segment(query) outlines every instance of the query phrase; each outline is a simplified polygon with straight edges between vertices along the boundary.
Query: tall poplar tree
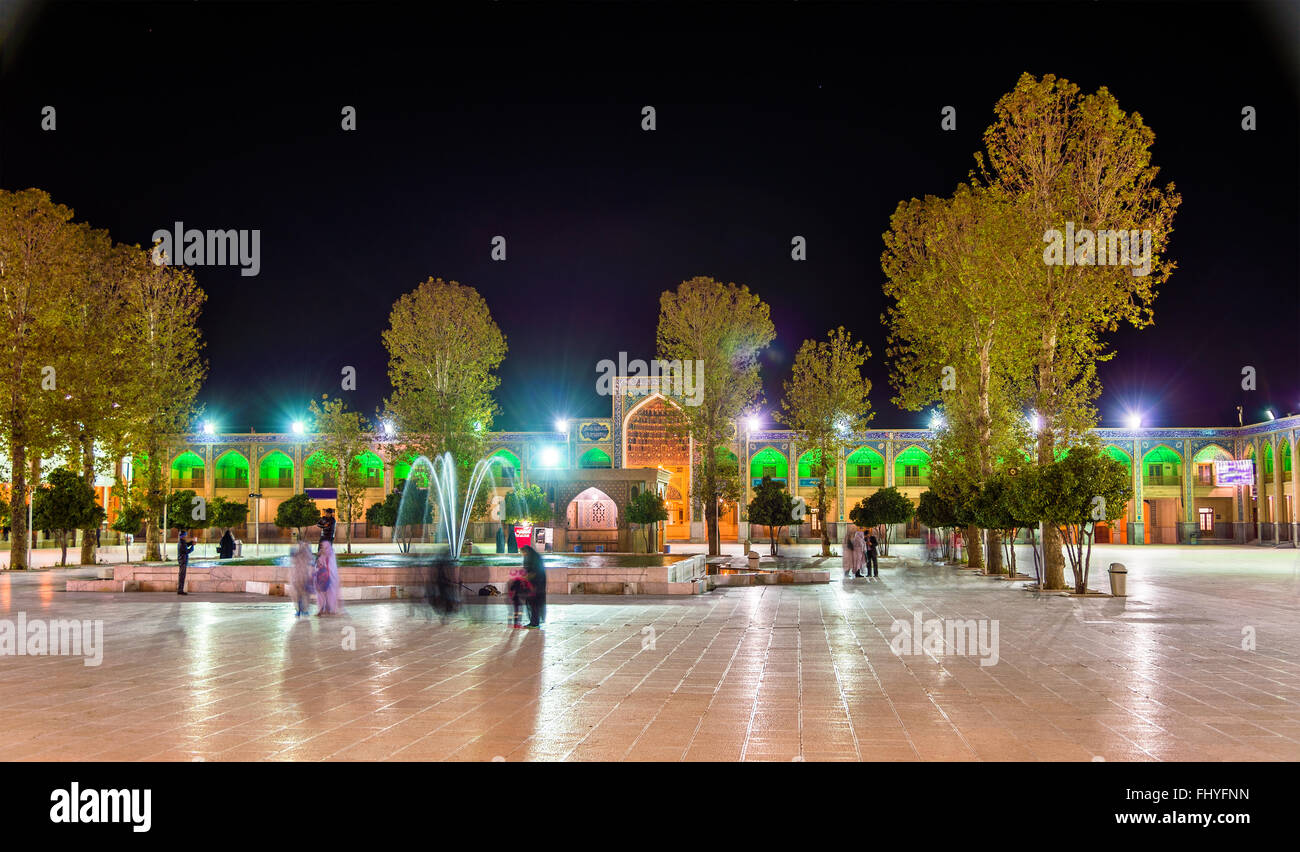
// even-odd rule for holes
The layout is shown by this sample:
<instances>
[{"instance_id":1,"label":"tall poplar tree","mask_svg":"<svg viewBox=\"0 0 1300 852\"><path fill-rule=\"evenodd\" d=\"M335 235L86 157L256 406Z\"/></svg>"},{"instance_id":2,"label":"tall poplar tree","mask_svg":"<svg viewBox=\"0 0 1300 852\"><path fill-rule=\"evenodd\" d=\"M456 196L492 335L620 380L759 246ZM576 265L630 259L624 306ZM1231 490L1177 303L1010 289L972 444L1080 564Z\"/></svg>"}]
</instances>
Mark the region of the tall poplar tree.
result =
<instances>
[{"instance_id":1,"label":"tall poplar tree","mask_svg":"<svg viewBox=\"0 0 1300 852\"><path fill-rule=\"evenodd\" d=\"M816 453L818 468L817 505L822 524L822 556L831 555L827 519L829 492L828 481L833 481L837 489L845 486L834 478L841 455L852 448L853 435L862 430L873 416L868 398L872 383L862 375L862 367L871 354L862 341L855 341L843 326L829 332L825 340L805 340L796 354L791 378L784 383L784 397L777 418L796 432L802 447Z\"/></svg>"},{"instance_id":2,"label":"tall poplar tree","mask_svg":"<svg viewBox=\"0 0 1300 852\"><path fill-rule=\"evenodd\" d=\"M692 437L702 460L701 481L696 485L697 493L702 492L709 552L712 556L720 553L718 514L725 488L718 475L718 458L713 449L730 439L732 430L741 414L762 397L758 367L760 354L776 336L767 304L745 286L732 283L724 284L708 277L696 277L661 295L657 342L659 359L700 362L703 375L694 377L704 388L696 406L686 393L673 400L680 405L687 433Z\"/></svg>"},{"instance_id":3,"label":"tall poplar tree","mask_svg":"<svg viewBox=\"0 0 1300 852\"><path fill-rule=\"evenodd\" d=\"M1151 324L1157 288L1169 278L1176 265L1166 256L1173 217L1181 201L1172 183L1160 187L1150 151L1156 137L1137 112L1125 113L1107 87L1085 96L1073 83L1049 74L1040 79L1026 73L995 107L996 120L984 133L985 154L976 154L977 165L990 192L1013 207L1027 224L1026 242L1037 245L1042 258L1006 283L1017 291L1019 309L1014 322L1032 336L1032 353L1027 364L1034 406L1041 423L1037 438L1037 462L1043 467L1053 462L1059 446L1075 444L1096 423L1097 363L1113 357L1101 337L1125 324L1138 328ZM1048 589L1065 589L1063 546L1057 529L1050 525L1044 531L1045 584ZM1129 264L1116 263L1118 246L1110 240L1103 263L1098 233L1124 231L1141 235L1128 252ZM1060 233L1076 234L1076 243L1059 253Z\"/></svg>"}]
</instances>

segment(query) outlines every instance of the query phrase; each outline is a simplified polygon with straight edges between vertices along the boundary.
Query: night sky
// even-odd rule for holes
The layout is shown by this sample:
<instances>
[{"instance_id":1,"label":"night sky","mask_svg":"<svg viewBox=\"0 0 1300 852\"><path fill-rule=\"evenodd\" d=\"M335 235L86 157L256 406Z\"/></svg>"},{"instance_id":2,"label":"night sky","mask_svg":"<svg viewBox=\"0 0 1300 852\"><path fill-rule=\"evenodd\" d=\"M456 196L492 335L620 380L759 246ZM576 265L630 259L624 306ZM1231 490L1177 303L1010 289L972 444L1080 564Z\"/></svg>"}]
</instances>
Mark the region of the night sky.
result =
<instances>
[{"instance_id":1,"label":"night sky","mask_svg":"<svg viewBox=\"0 0 1300 852\"><path fill-rule=\"evenodd\" d=\"M881 236L900 199L949 192L967 175L995 103L1024 71L1067 77L1088 93L1104 85L1156 130L1155 161L1183 195L1170 252L1180 265L1155 302L1156 326L1110 337L1120 355L1102 368L1101 424L1119 426L1130 407L1146 411L1146 425L1235 426L1238 404L1249 422L1300 409L1300 251L1297 247L1300 77L1296 7L1231 4L1004 4L655 6L609 5L17 4L0 58L0 187L39 187L118 240L146 245L157 228L261 228L261 275L242 278L234 267L195 270L210 299L202 319L211 373L199 400L222 431L283 431L314 396L338 393L342 366L358 369L352 405L371 415L389 390L381 335L393 300L431 275L472 285L483 294L508 341L496 429L547 429L556 416L610 416L609 400L595 395L596 364L601 358L652 357L660 293L697 274L746 284L770 305L778 337L764 363L768 411L776 408L799 342L841 324L868 342L876 426L924 426L929 413L897 411L883 358ZM509 241L506 262L490 261L490 240L499 233ZM1242 365L1258 368L1258 391L1241 391ZM1258 131L1240 130L1242 106L1258 109ZM808 239L808 261L790 260L790 239ZM40 130L41 107L57 108L57 131ZM339 128L344 104L358 109L357 131ZM641 107L657 109L658 130L641 131ZM957 130L939 129L944 105L957 107Z\"/></svg>"}]
</instances>

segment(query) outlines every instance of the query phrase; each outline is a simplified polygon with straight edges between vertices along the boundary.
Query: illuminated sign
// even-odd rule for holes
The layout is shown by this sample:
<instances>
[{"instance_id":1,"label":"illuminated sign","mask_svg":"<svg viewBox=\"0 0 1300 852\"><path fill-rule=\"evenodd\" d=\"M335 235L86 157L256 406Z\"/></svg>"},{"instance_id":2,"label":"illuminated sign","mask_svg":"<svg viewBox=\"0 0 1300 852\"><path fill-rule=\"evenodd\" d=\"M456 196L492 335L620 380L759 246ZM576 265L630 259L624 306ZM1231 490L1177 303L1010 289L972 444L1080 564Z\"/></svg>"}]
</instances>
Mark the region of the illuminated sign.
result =
<instances>
[{"instance_id":1,"label":"illuminated sign","mask_svg":"<svg viewBox=\"0 0 1300 852\"><path fill-rule=\"evenodd\" d=\"M1255 481L1254 460L1216 460L1214 464L1216 485L1222 486L1231 485L1253 485Z\"/></svg>"}]
</instances>

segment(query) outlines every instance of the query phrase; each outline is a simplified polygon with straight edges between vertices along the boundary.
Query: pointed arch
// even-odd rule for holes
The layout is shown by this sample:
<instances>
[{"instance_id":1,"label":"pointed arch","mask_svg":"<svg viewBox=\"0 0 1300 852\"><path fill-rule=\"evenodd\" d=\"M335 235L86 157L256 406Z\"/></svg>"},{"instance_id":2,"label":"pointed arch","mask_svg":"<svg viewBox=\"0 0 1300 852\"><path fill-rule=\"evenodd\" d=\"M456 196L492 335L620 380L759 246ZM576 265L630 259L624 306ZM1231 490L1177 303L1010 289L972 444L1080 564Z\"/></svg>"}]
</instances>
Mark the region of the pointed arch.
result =
<instances>
[{"instance_id":1,"label":"pointed arch","mask_svg":"<svg viewBox=\"0 0 1300 852\"><path fill-rule=\"evenodd\" d=\"M227 488L246 489L250 486L249 479L250 464L246 456L239 451L231 449L221 454L215 461L215 488Z\"/></svg>"},{"instance_id":2,"label":"pointed arch","mask_svg":"<svg viewBox=\"0 0 1300 852\"><path fill-rule=\"evenodd\" d=\"M292 459L281 450L273 450L263 455L259 465L259 488L294 488L295 467Z\"/></svg>"},{"instance_id":3,"label":"pointed arch","mask_svg":"<svg viewBox=\"0 0 1300 852\"><path fill-rule=\"evenodd\" d=\"M789 465L787 456L775 447L770 444L751 455L750 466L750 478L756 483L760 482L764 475L770 476L775 481L788 482L789 470Z\"/></svg>"},{"instance_id":4,"label":"pointed arch","mask_svg":"<svg viewBox=\"0 0 1300 852\"><path fill-rule=\"evenodd\" d=\"M874 448L869 446L862 446L854 450L846 457L846 483L848 487L859 486L883 486L885 479L885 463L884 456Z\"/></svg>"},{"instance_id":5,"label":"pointed arch","mask_svg":"<svg viewBox=\"0 0 1300 852\"><path fill-rule=\"evenodd\" d=\"M593 469L610 468L612 465L612 460L608 453L599 447L593 447L582 454L579 460L578 467L581 469Z\"/></svg>"},{"instance_id":6,"label":"pointed arch","mask_svg":"<svg viewBox=\"0 0 1300 852\"><path fill-rule=\"evenodd\" d=\"M928 486L930 482L930 472L931 458L929 453L923 448L916 444L910 444L895 456L894 463L895 486Z\"/></svg>"}]
</instances>

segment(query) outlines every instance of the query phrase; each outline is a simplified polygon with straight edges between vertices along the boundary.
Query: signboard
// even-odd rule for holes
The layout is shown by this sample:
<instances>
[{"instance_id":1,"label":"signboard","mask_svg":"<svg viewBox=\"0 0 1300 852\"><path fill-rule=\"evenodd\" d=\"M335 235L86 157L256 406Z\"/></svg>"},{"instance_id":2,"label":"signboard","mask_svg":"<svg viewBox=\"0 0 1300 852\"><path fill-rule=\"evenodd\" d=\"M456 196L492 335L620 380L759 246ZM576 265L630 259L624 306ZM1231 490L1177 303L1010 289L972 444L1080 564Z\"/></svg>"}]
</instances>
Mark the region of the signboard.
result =
<instances>
[{"instance_id":1,"label":"signboard","mask_svg":"<svg viewBox=\"0 0 1300 852\"><path fill-rule=\"evenodd\" d=\"M1252 486L1255 482L1254 460L1218 460L1214 461L1215 481L1217 486L1240 485Z\"/></svg>"},{"instance_id":2,"label":"signboard","mask_svg":"<svg viewBox=\"0 0 1300 852\"><path fill-rule=\"evenodd\" d=\"M587 442L597 442L605 440L609 435L610 431L609 427L604 424L591 422L583 424L580 428L579 432L583 440Z\"/></svg>"}]
</instances>

